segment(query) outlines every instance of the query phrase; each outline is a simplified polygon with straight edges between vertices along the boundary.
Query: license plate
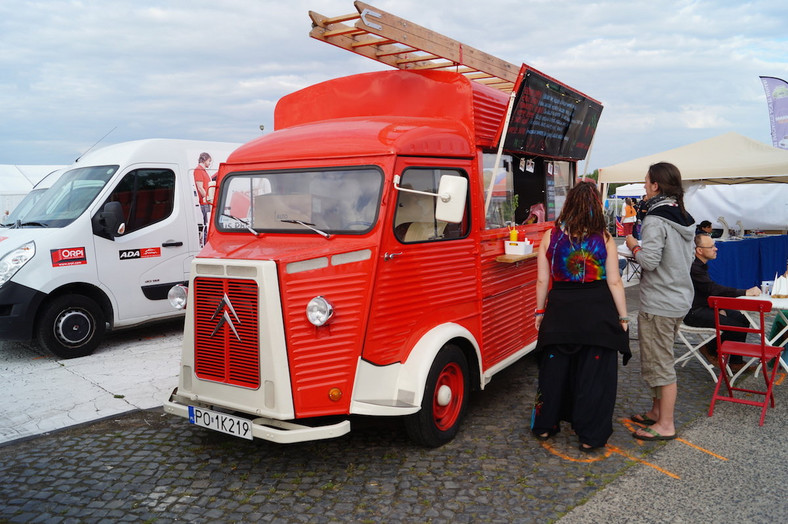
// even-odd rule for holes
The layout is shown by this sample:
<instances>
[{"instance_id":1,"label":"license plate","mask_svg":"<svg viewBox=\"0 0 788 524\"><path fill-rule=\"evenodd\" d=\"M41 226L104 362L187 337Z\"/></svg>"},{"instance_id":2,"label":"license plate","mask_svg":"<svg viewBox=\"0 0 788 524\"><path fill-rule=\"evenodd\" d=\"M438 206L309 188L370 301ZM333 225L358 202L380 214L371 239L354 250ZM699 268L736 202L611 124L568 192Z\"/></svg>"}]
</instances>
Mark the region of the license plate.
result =
<instances>
[{"instance_id":1,"label":"license plate","mask_svg":"<svg viewBox=\"0 0 788 524\"><path fill-rule=\"evenodd\" d=\"M188 406L190 423L220 432L246 439L253 440L252 431L252 424L249 420L239 417L192 406Z\"/></svg>"}]
</instances>

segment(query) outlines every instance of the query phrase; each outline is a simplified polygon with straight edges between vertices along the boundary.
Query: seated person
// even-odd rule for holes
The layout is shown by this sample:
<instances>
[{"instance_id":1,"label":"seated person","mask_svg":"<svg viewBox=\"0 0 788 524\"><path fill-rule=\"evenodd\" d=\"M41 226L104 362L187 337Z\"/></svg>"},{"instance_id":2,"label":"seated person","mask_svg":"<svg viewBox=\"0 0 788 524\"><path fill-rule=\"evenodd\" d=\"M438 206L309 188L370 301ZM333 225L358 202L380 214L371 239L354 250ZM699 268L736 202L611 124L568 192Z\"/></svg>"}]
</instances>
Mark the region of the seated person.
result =
<instances>
[{"instance_id":1,"label":"seated person","mask_svg":"<svg viewBox=\"0 0 788 524\"><path fill-rule=\"evenodd\" d=\"M715 327L714 310L707 305L709 296L735 297L744 295L751 296L761 295L760 288L756 286L746 290L724 286L716 283L709 277L707 262L717 258L717 249L714 241L707 233L702 233L695 236L695 258L691 267L691 277L694 289L694 297L691 309L684 318L684 323L689 326L700 327ZM750 324L741 312L732 310L722 310L720 314L721 324L746 327ZM713 340L701 348L702 352L712 365L717 363L716 346L716 340ZM735 374L744 366L742 356L732 355L728 365ZM745 341L747 334L727 331L722 333L722 340Z\"/></svg>"},{"instance_id":2,"label":"seated person","mask_svg":"<svg viewBox=\"0 0 788 524\"><path fill-rule=\"evenodd\" d=\"M707 220L702 220L699 224L696 229L696 234L706 234L710 236L712 235L713 230L711 222Z\"/></svg>"}]
</instances>

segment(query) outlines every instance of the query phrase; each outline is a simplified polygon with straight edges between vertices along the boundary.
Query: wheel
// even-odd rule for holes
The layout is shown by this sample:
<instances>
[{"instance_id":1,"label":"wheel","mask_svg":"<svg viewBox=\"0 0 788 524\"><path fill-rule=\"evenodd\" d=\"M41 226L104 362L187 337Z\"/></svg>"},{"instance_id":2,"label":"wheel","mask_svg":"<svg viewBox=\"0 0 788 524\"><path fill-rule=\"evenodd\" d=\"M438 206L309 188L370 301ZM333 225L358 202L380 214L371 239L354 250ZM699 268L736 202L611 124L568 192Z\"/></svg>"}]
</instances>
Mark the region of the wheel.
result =
<instances>
[{"instance_id":1,"label":"wheel","mask_svg":"<svg viewBox=\"0 0 788 524\"><path fill-rule=\"evenodd\" d=\"M67 359L85 356L91 354L96 348L103 337L105 330L105 321L104 313L95 301L83 295L70 294L58 297L49 302L44 308L38 323L37 332L39 342L43 347L59 357Z\"/></svg>"},{"instance_id":2,"label":"wheel","mask_svg":"<svg viewBox=\"0 0 788 524\"><path fill-rule=\"evenodd\" d=\"M409 437L417 443L430 447L438 447L452 440L456 435L465 412L469 391L469 377L468 364L464 354L456 345L446 345L436 356L428 375L420 411L405 418L405 426Z\"/></svg>"}]
</instances>

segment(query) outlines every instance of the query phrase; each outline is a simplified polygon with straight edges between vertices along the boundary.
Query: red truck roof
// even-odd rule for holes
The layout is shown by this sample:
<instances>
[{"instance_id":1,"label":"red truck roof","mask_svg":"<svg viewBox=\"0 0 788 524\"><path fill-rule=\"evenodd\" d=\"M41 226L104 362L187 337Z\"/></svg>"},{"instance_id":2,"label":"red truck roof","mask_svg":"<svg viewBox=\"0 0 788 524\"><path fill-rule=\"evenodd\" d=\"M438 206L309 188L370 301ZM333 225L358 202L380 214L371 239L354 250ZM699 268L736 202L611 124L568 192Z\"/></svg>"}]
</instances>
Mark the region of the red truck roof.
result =
<instances>
[{"instance_id":1,"label":"red truck roof","mask_svg":"<svg viewBox=\"0 0 788 524\"><path fill-rule=\"evenodd\" d=\"M322 156L326 157L386 154L473 156L475 146L493 147L493 140L504 115L508 98L504 93L469 80L457 73L438 71L402 71L398 70L360 74L326 81L285 96L278 102L275 112L275 131L240 147L229 159L227 163L248 163Z\"/></svg>"}]
</instances>

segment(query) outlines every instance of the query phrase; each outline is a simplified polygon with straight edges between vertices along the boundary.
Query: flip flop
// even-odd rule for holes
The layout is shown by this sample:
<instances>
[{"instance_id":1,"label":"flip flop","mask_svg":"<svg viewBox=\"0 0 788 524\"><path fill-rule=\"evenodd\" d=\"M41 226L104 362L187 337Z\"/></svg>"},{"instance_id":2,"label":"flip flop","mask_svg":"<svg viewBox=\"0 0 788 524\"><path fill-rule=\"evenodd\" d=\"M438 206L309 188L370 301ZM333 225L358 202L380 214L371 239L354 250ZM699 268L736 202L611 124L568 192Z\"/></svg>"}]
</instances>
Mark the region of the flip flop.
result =
<instances>
[{"instance_id":1,"label":"flip flop","mask_svg":"<svg viewBox=\"0 0 788 524\"><path fill-rule=\"evenodd\" d=\"M645 412L641 414L635 414L630 416L630 420L637 423L647 425L652 425L656 423L656 421L647 416Z\"/></svg>"},{"instance_id":2,"label":"flip flop","mask_svg":"<svg viewBox=\"0 0 788 524\"><path fill-rule=\"evenodd\" d=\"M662 435L660 434L650 427L642 428L640 429L643 431L650 434L652 436L646 436L640 435L636 432L631 433L634 438L645 441L653 441L672 440L677 438L677 434L669 435Z\"/></svg>"}]
</instances>

